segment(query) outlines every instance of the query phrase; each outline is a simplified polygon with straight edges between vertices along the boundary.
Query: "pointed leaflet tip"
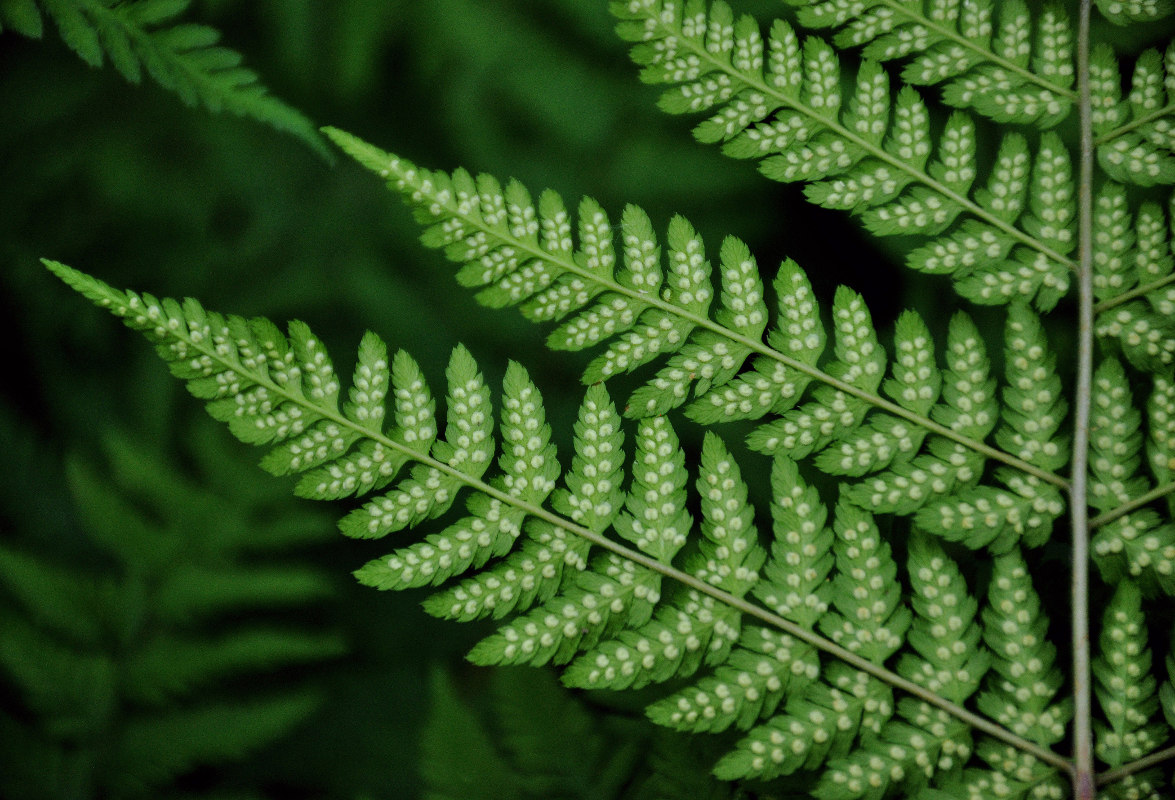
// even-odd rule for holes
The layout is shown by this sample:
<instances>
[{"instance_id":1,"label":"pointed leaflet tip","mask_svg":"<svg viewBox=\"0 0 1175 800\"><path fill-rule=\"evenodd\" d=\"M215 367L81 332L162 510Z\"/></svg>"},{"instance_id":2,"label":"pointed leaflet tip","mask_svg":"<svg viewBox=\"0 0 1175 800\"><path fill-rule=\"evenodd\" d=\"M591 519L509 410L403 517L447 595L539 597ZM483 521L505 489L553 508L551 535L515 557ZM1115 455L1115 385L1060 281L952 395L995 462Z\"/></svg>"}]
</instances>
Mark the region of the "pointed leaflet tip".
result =
<instances>
[{"instance_id":1,"label":"pointed leaflet tip","mask_svg":"<svg viewBox=\"0 0 1175 800\"><path fill-rule=\"evenodd\" d=\"M333 127L323 127L321 130L333 143L363 166L385 178L390 177L392 170L397 170L402 162L399 158L382 150L351 134Z\"/></svg>"}]
</instances>

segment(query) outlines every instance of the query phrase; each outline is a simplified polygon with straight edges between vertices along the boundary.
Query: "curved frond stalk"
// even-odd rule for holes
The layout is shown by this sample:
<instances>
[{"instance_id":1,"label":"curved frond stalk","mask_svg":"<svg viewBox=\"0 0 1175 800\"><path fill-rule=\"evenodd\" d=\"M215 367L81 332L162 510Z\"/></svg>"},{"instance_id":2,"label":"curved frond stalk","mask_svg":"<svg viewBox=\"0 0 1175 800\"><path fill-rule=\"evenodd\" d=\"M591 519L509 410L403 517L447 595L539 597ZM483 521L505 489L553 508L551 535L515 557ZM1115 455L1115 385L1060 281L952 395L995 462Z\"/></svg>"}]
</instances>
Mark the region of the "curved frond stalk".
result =
<instances>
[{"instance_id":1,"label":"curved frond stalk","mask_svg":"<svg viewBox=\"0 0 1175 800\"><path fill-rule=\"evenodd\" d=\"M898 476L874 491L901 496L900 513L911 513L931 499L977 480L989 458L1027 474L1014 504L1021 505L1067 484L1053 472L984 442L997 420L994 390L985 376L986 364L969 363L982 352L982 337L962 315L952 328L950 386L937 406L942 378L935 367L933 343L923 322L910 312L899 326L891 380L884 380L885 357L861 297L842 287L834 301L833 360L822 364L827 341L808 279L797 265L785 261L775 279L780 319L761 341L768 321L763 290L753 259L743 244L728 238L721 249L722 291L712 289L703 244L687 221L676 217L668 229L668 272L662 272L661 246L646 215L631 205L623 214L620 258L616 255L609 217L590 199L580 206L578 247L572 233L575 223L559 196L545 191L536 208L525 188L513 181L504 188L491 176L426 171L337 130L326 133L404 198L426 229L422 240L460 264L459 281L484 288L477 297L486 305L520 305L523 314L536 321L563 320L549 339L559 349L606 348L587 368L585 382L600 381L665 357L665 366L633 396L625 412L643 418L687 403L686 414L703 423L781 415L751 436L753 448L798 458L818 453L817 465L834 475L860 475L889 469ZM985 387L980 413L957 408L974 387ZM901 482L926 484L923 492L908 493ZM1054 510L1055 502L1041 501L1036 511Z\"/></svg>"},{"instance_id":2,"label":"curved frond stalk","mask_svg":"<svg viewBox=\"0 0 1175 800\"><path fill-rule=\"evenodd\" d=\"M798 8L798 22L808 28L837 29L833 41L840 48L863 47L862 58L879 62L905 59L901 75L908 84L930 86L942 84L942 100L955 107L969 109L998 122L1030 124L1046 128L1056 124L1069 114L1078 96L1074 88L1073 44L1075 33L1063 8L1055 3L1038 10L1021 1L1001 3L998 18L992 3L884 0L849 2L845 0L787 0Z\"/></svg>"},{"instance_id":3,"label":"curved frond stalk","mask_svg":"<svg viewBox=\"0 0 1175 800\"><path fill-rule=\"evenodd\" d=\"M758 24L748 16L736 20L726 3L681 5L673 0L635 0L612 3L621 37L638 43L632 52L646 82L675 85L662 96L661 107L672 113L718 112L694 130L704 142L724 142L724 152L735 157L762 158L761 171L774 180L807 183L808 198L823 206L857 212L869 230L877 235L916 234L927 239L907 260L912 269L953 276L958 292L977 303L998 304L1030 296L1040 309L1050 309L1068 290L1076 264L1068 255L1073 248L1074 195L1069 153L1056 134L1044 133L1035 149L1019 134L1008 134L1001 143L986 186L972 188L978 172L974 123L959 111L947 121L933 160L928 111L915 90L905 86L892 99L887 74L876 62L865 61L858 72L850 101L842 97L841 67L833 47L815 36L801 41L786 21L775 21L765 43Z\"/></svg>"},{"instance_id":4,"label":"curved frond stalk","mask_svg":"<svg viewBox=\"0 0 1175 800\"><path fill-rule=\"evenodd\" d=\"M288 336L266 320L216 315L189 298L183 304L115 289L59 263L45 262L61 279L150 339L175 375L244 441L271 447L262 464L275 473L301 474L297 492L319 500L354 495L367 499L339 524L345 534L373 539L439 516L466 493L469 516L360 570L361 581L392 588L459 579L429 610L456 618L521 613L470 655L482 662L571 662L564 679L585 686L632 686L694 676L702 666L713 666L719 683L753 664L767 670L762 689L776 693L797 669L792 703L845 706L843 720L822 752L838 757L851 752L854 740L880 732L893 714L895 689L917 698L917 720L955 719L1058 767L1066 760L996 725L960 704L970 693L947 691L921 672L907 677L883 665L902 646L910 621L890 549L870 514L842 500L831 536L808 527L823 520L789 462L779 461L775 535L811 542L812 549L797 567L787 546L773 548L771 561L759 543L739 469L716 435L707 437L698 473L702 540L688 547L692 518L687 498L688 473L676 435L664 416L640 419L630 487L622 508L618 498L619 416L601 386L589 388L576 428L577 452L562 488L539 394L522 368L512 364L503 383L499 464L491 471L494 448L489 394L469 353L458 347L448 368L448 418L441 438L428 389L413 361L401 353L389 362L385 345L369 333L361 344L352 387L340 408L342 385L322 344L303 323L291 323ZM734 714L745 725L772 709L748 693L753 708ZM386 428L382 408L389 397L396 399L394 419ZM794 609L798 623L764 606ZM979 666L968 657L955 678ZM684 716L665 719L675 726L695 724ZM817 678L815 650L827 663ZM604 535L607 527L633 547Z\"/></svg>"},{"instance_id":5,"label":"curved frond stalk","mask_svg":"<svg viewBox=\"0 0 1175 800\"><path fill-rule=\"evenodd\" d=\"M220 33L207 26L176 21L189 5L191 0L16 0L0 6L0 31L6 27L24 35L39 38L43 32L42 12L56 24L63 41L89 65L99 68L107 59L128 82L139 85L145 71L157 84L179 96L187 106L200 105L212 113L226 112L257 121L301 139L327 161L334 157L313 124L300 112L268 93L256 73L242 66L240 54L219 44Z\"/></svg>"}]
</instances>

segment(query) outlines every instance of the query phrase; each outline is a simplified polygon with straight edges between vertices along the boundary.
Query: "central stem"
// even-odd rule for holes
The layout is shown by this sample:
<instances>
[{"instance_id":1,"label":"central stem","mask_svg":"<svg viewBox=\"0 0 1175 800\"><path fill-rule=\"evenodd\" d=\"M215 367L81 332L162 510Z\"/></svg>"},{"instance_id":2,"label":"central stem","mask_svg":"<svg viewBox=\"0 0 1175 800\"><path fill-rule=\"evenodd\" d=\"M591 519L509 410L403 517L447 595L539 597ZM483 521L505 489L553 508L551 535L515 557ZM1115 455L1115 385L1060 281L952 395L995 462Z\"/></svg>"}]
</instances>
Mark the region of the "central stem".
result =
<instances>
[{"instance_id":1,"label":"central stem","mask_svg":"<svg viewBox=\"0 0 1175 800\"><path fill-rule=\"evenodd\" d=\"M1077 46L1077 67L1080 138L1080 161L1078 223L1078 358L1075 392L1075 422L1070 497L1072 552L1072 630L1074 707L1073 784L1075 800L1094 800L1096 795L1094 778L1091 691L1089 598L1089 527L1087 494L1093 359L1093 260L1092 245L1093 145L1090 73L1090 30L1091 0L1080 0Z\"/></svg>"}]
</instances>

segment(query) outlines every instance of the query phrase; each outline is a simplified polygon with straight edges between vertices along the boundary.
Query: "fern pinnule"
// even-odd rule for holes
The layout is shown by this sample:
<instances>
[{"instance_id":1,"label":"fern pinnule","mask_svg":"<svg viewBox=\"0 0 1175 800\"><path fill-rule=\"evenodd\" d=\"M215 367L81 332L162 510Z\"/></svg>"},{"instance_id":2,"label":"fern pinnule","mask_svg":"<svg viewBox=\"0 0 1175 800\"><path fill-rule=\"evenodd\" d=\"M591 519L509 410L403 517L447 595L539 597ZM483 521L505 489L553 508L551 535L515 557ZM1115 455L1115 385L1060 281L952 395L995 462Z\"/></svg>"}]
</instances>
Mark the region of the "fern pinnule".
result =
<instances>
[{"instance_id":1,"label":"fern pinnule","mask_svg":"<svg viewBox=\"0 0 1175 800\"><path fill-rule=\"evenodd\" d=\"M1045 470L1059 470L1068 462L1069 452L1066 435L1060 432L1065 421L1067 406L1053 356L1039 318L1024 304L1009 305L1005 333L1005 357L1006 379L995 438L1002 448ZM936 498L917 511L918 524L948 540L961 541L972 547L987 546L993 553L1005 552L1018 541L1027 547L1039 547L1050 538L1055 520L1065 511L1065 500L1057 487L1041 482L1037 476L999 467L993 475L1001 487L988 482L972 482L947 497ZM958 391L984 378L983 370L956 371L954 379L956 401L969 404L979 397L991 397L989 390L980 394ZM954 417L956 423L995 418L995 404L990 402L986 408L969 406L964 414Z\"/></svg>"},{"instance_id":2,"label":"fern pinnule","mask_svg":"<svg viewBox=\"0 0 1175 800\"><path fill-rule=\"evenodd\" d=\"M718 112L694 131L703 142L725 142L724 151L737 158L762 158L761 171L774 180L808 183L806 191L813 203L857 212L870 231L879 235L915 234L932 238L909 256L908 265L924 272L952 275L959 293L977 303L998 304L1029 295L1040 309L1050 309L1068 290L1075 264L1069 257L1074 241L1047 241L1032 234L1038 216L1072 220L1072 184L1051 194L1051 205L1040 195L1028 212L1025 199L1030 180L1055 181L1057 157L1068 162L1068 153L1055 135L1043 136L1036 152L1020 134L1008 133L999 147L986 187L972 188L978 169L973 123L960 111L948 119L933 160L928 111L914 88L905 85L892 100L887 72L868 60L859 69L851 101L842 97L841 66L833 46L813 35L801 41L790 25L777 19L764 43L758 24L747 16L734 23L730 8L720 0L706 9L705 4L637 0L612 3L621 37L638 43L632 52L646 82L671 84L660 104L670 113Z\"/></svg>"},{"instance_id":3,"label":"fern pinnule","mask_svg":"<svg viewBox=\"0 0 1175 800\"><path fill-rule=\"evenodd\" d=\"M1142 595L1137 585L1124 580L1117 587L1105 610L1099 652L1093 664L1093 673L1096 680L1094 691L1104 716L1104 721L1095 721L1096 753L1099 760L1111 767L1117 767L1156 751L1171 737L1171 727L1157 714L1159 703L1156 678L1151 672L1152 659L1142 607ZM1149 785L1154 792L1164 779L1159 769L1134 774L1112 787L1112 797L1127 797Z\"/></svg>"},{"instance_id":4,"label":"fern pinnule","mask_svg":"<svg viewBox=\"0 0 1175 800\"><path fill-rule=\"evenodd\" d=\"M1090 474L1090 506L1114 515L1105 521L1095 520L1099 524L1091 542L1093 560L1109 583L1131 576L1152 592L1156 588L1169 595L1175 592L1175 525L1162 519L1154 509L1137 506L1135 501L1147 497L1152 481L1141 469L1144 454L1140 414L1133 406L1133 396L1123 366L1116 359L1106 359L1099 366L1094 376Z\"/></svg>"},{"instance_id":5,"label":"fern pinnule","mask_svg":"<svg viewBox=\"0 0 1175 800\"><path fill-rule=\"evenodd\" d=\"M1141 22L1149 22L1159 20L1170 14L1175 6L1170 0L1095 0L1097 6L1103 15L1112 22L1119 25L1124 25Z\"/></svg>"},{"instance_id":6,"label":"fern pinnule","mask_svg":"<svg viewBox=\"0 0 1175 800\"><path fill-rule=\"evenodd\" d=\"M994 559L987 604L983 610L983 637L993 661L975 705L984 713L1029 740L1048 748L1064 740L1073 711L1072 698L1060 696L1063 678L1056 662L1056 649L1048 635L1049 624L1021 553L1012 551ZM975 754L989 765L987 770L967 769L960 781L960 789L966 788L966 797L980 797L997 786L1008 787L1007 796L1063 797L1063 778L1050 766L989 737L979 737Z\"/></svg>"},{"instance_id":7,"label":"fern pinnule","mask_svg":"<svg viewBox=\"0 0 1175 800\"><path fill-rule=\"evenodd\" d=\"M689 472L676 434L664 415L639 419L630 487L621 508L621 418L601 385L588 388L576 428L576 455L562 485L539 392L521 367L511 364L503 382L500 455L494 470L488 391L469 352L458 347L450 363L448 415L444 438L437 437L436 412L418 366L403 353L389 360L386 347L372 333L365 337L347 395L322 344L305 324L293 323L284 335L269 321L218 315L199 306L116 290L58 263L45 264L66 282L146 335L174 372L241 439L270 448L264 464L277 473L301 474L297 491L310 498L372 497L342 519L344 534L376 538L441 515L466 493L468 516L361 568L359 580L386 589L455 581L425 602L429 612L458 619L517 614L469 654L476 663L568 663L563 680L576 686L622 688L677 678L694 679L694 686L650 709L652 719L675 728L718 731L734 723L748 734L719 764L719 775L766 777L847 757L851 772L883 731L902 752L888 780L900 782L905 757L944 759L952 741L963 758L972 726L1053 764L1056 756L965 709L970 692L939 691L980 668L974 653L943 655L928 639L909 642L926 661L901 659L896 673L885 666L903 647L911 622L892 552L871 515L842 498L830 527L819 499L784 456L777 457L772 512L776 544L769 555L761 545L738 466L717 436L708 433L697 473L702 539L690 547ZM932 562L958 583L956 569L935 546L911 548L913 570ZM380 405L395 397L394 419L386 426ZM786 754L775 739L798 724ZM895 707L895 688L918 700ZM967 625L959 641L974 643L979 637ZM910 732L912 727L940 734L932 741Z\"/></svg>"},{"instance_id":8,"label":"fern pinnule","mask_svg":"<svg viewBox=\"0 0 1175 800\"><path fill-rule=\"evenodd\" d=\"M1154 374L1169 374L1175 361L1175 324L1171 321L1175 306L1175 260L1172 256L1168 217L1156 203L1141 203L1132 218L1123 186L1107 182L1097 196L1093 214L1100 233L1094 244L1094 286L1097 336L1107 346L1117 350L1138 370Z\"/></svg>"}]
</instances>

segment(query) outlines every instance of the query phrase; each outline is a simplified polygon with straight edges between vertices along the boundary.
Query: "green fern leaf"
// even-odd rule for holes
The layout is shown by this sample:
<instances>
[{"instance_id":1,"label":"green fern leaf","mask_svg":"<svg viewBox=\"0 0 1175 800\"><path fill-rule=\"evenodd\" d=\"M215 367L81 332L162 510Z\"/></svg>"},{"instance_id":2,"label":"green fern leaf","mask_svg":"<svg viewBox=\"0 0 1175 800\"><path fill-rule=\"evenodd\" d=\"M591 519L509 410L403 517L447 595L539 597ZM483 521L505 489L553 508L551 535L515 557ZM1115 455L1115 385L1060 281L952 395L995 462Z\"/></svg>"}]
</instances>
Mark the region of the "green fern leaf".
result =
<instances>
[{"instance_id":1,"label":"green fern leaf","mask_svg":"<svg viewBox=\"0 0 1175 800\"><path fill-rule=\"evenodd\" d=\"M1122 25L1138 22L1154 21L1170 14L1175 6L1170 0L1096 0L1096 5L1105 17L1115 24Z\"/></svg>"},{"instance_id":2,"label":"green fern leaf","mask_svg":"<svg viewBox=\"0 0 1175 800\"><path fill-rule=\"evenodd\" d=\"M1097 46L1092 53L1091 78L1098 163L1112 179L1144 186L1169 185L1175 181L1175 102L1167 86L1173 52L1169 49L1163 56L1156 50L1145 51L1136 61L1129 96L1124 100L1121 95L1121 80L1116 56L1107 46Z\"/></svg>"},{"instance_id":3,"label":"green fern leaf","mask_svg":"<svg viewBox=\"0 0 1175 800\"><path fill-rule=\"evenodd\" d=\"M1158 588L1167 594L1175 593L1175 584L1171 576L1175 566L1175 525L1161 520L1156 512L1147 508L1135 509L1135 500L1144 496L1150 487L1150 479L1139 471L1144 449L1140 430L1141 416L1132 406L1133 396L1123 368L1116 360L1106 359L1094 374L1093 407L1090 467L1090 503L1094 508L1115 513L1099 526L1092 542L1093 559L1109 582L1117 584L1118 578L1128 575L1143 582L1149 589ZM1118 513L1119 508L1129 509L1126 513Z\"/></svg>"},{"instance_id":4,"label":"green fern leaf","mask_svg":"<svg viewBox=\"0 0 1175 800\"><path fill-rule=\"evenodd\" d=\"M1171 283L1175 278L1167 228L1167 217L1157 205L1148 202L1140 205L1132 220L1123 188L1114 184L1107 184L1098 195L1094 218L1102 234L1095 243L1094 254L1097 335L1120 352L1136 369L1155 374L1169 373L1175 361L1175 329L1170 321L1175 299Z\"/></svg>"},{"instance_id":5,"label":"green fern leaf","mask_svg":"<svg viewBox=\"0 0 1175 800\"><path fill-rule=\"evenodd\" d=\"M972 123L960 114L951 118L936 154L932 154L927 110L916 91L904 85L891 103L886 74L866 60L857 77L853 100L842 110L839 60L831 45L815 36L801 40L785 21L773 23L764 55L732 62L730 51L763 52L744 43L760 36L752 19L724 25L732 12L721 0L709 6L635 0L612 4L621 37L639 43L632 52L646 82L674 84L662 97L661 106L671 113L717 112L695 130L702 141L725 141L724 150L734 158L762 158L761 171L774 180L809 183L809 198L829 207L855 210L869 230L880 235L917 234L933 240L910 255L908 265L921 271L952 275L961 294L976 303L1003 304L1016 297L1034 296L1037 307L1048 310L1067 292L1073 263L1066 255L1073 243L1058 248L1031 233L1040 216L1073 219L1064 202L1073 195L1070 186L1036 198L1030 210L1024 199L1029 183L1055 180L1060 139L1044 136L1035 158L1026 140L1014 133L1004 138L986 188L971 190L975 152ZM977 85L951 93L957 105L980 105L999 120L1059 120L1067 113L1073 90L1030 88L1018 94L1027 71L1027 10L1013 2L993 52L1004 66L977 70ZM856 18L866 38L906 16L921 16L911 4L827 2L804 10L805 20L835 27ZM1068 28L1056 11L1048 11L1040 24L1041 72L1055 76L1068 74ZM868 6L882 6L880 29L869 25ZM948 26L938 24L934 35L948 36ZM984 36L970 46L983 49Z\"/></svg>"},{"instance_id":6,"label":"green fern leaf","mask_svg":"<svg viewBox=\"0 0 1175 800\"><path fill-rule=\"evenodd\" d=\"M315 128L303 114L268 93L254 72L241 66L242 58L237 52L219 45L220 33L206 26L175 21L188 8L191 0L134 0L125 3L114 0L5 0L0 5L0 31L9 28L24 35L39 38L43 31L42 12L56 23L62 40L88 64L98 68L107 59L129 83L140 84L144 71L162 87L176 94L187 106L199 105L214 113L224 111L258 121L299 138L329 161L333 157Z\"/></svg>"},{"instance_id":7,"label":"green fern leaf","mask_svg":"<svg viewBox=\"0 0 1175 800\"><path fill-rule=\"evenodd\" d=\"M590 231L576 251L562 202L544 192L547 210L520 205L530 194L514 183L502 195L494 178L426 172L337 130L327 133L367 167L383 174L429 227L423 238L463 265L458 274L507 285L520 271L547 275L553 287L576 281L584 290L559 307L565 316L587 307L552 335L559 347L605 345L605 352L591 361L583 380L595 383L664 356L666 364L630 398L626 413L641 417L663 413L694 398L685 410L694 420L709 422L779 415L750 434L749 443L757 451L797 458L814 455L816 465L831 475L874 476L851 489L855 503L907 515L932 501L951 499L950 519L924 523L940 534L978 546L1005 549L1026 534L1032 547L1044 542L1052 521L1064 510L1053 471L1063 465L1057 449L1052 458L1011 456L982 444L998 420L998 403L982 357L982 336L961 316L952 329L946 391L938 403L943 377L934 364L933 342L924 324L909 313L898 326L892 377L884 381L886 358L862 299L845 288L838 290L832 310L835 333L834 359L821 365L826 338L807 278L795 263L784 262L774 282L779 298L779 320L768 332L766 346L759 339L765 326L761 284L748 278L754 263L744 245L728 238L722 249L723 290L719 307L707 315L711 295L703 246L689 223L678 217L669 224L668 279L661 268L660 246L647 215L630 205L622 219L623 270L613 279L582 266L605 251L606 215L593 203L585 200L579 228ZM989 456L1016 467L999 477L1007 488L973 490ZM1002 527L982 527L987 536L960 534L968 519L990 508L1006 520ZM546 291L510 282L513 301L526 313ZM564 228L557 247L538 240L542 227ZM494 209L532 223L505 228ZM1036 452L1013 436L1004 438L1026 455ZM1045 418L1047 430L1054 431L1059 419ZM591 334L571 340L570 330ZM634 326L620 331L619 318ZM1023 204L1003 196L1004 205Z\"/></svg>"},{"instance_id":8,"label":"green fern leaf","mask_svg":"<svg viewBox=\"0 0 1175 800\"><path fill-rule=\"evenodd\" d=\"M1171 736L1171 730L1163 720L1153 718L1158 706L1157 682L1150 672L1151 658L1141 605L1141 593L1133 583L1121 582L1107 607L1100 642L1100 652L1093 664L1093 673L1096 679L1095 694L1105 716L1105 722L1095 723L1095 742L1097 758L1111 766L1118 766L1156 750ZM1114 798L1155 796L1163 779L1160 770L1152 769L1130 776L1130 780L1112 785L1109 795Z\"/></svg>"},{"instance_id":9,"label":"green fern leaf","mask_svg":"<svg viewBox=\"0 0 1175 800\"><path fill-rule=\"evenodd\" d=\"M788 0L799 8L799 24L816 29L837 29L834 41L841 48L863 46L862 57L877 62L906 59L901 77L913 85L943 85L943 100L959 108L970 108L996 121L1034 124L1043 127L1054 125L1068 114L1075 100L1073 53L1074 33L1064 10L1053 4L1033 13L1025 2L1002 3L997 19L992 4L931 1L898 3L885 0L852 3L839 0Z\"/></svg>"},{"instance_id":10,"label":"green fern leaf","mask_svg":"<svg viewBox=\"0 0 1175 800\"><path fill-rule=\"evenodd\" d=\"M993 656L991 668L976 705L987 714L1029 740L1050 747L1062 740L1073 712L1071 699L1057 697L1063 679L1056 663L1056 649L1047 636L1048 622L1021 555L1014 551L995 559L988 604L983 613L983 638ZM989 765L989 770L967 770L960 781L968 796L979 796L1006 786L1008 797L1053 796L1062 791L1058 785L1065 779L1053 768L1028 754L1021 753L985 736L977 744L975 753Z\"/></svg>"}]
</instances>

